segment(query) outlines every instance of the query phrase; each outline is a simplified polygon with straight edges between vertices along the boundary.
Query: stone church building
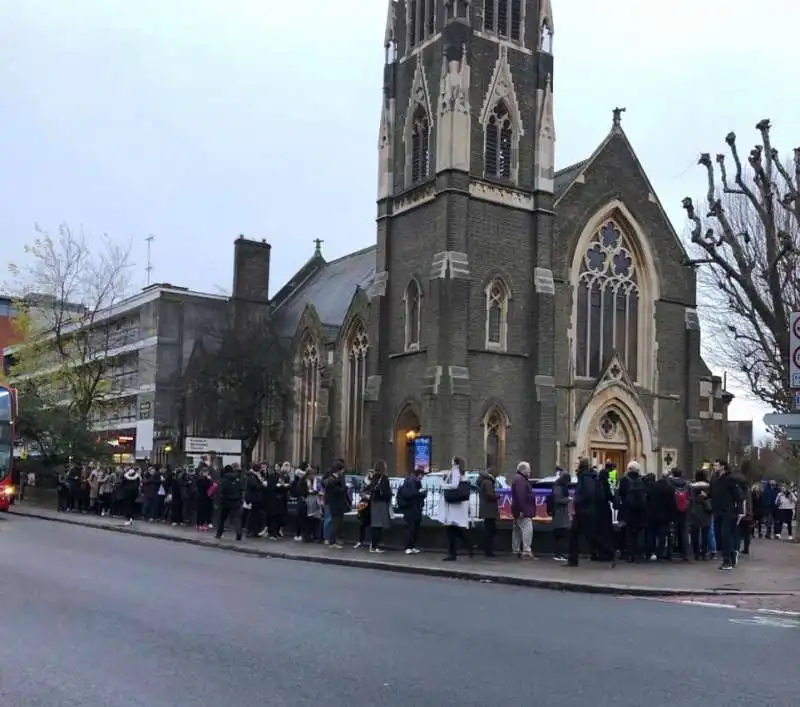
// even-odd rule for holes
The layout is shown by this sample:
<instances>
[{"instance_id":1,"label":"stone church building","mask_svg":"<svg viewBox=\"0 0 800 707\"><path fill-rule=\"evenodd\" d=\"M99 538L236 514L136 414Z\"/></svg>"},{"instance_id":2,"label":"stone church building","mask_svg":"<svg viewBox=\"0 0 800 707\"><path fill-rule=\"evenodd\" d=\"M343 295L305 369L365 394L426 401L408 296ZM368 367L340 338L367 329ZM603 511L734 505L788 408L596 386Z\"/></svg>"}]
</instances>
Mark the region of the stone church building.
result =
<instances>
[{"instance_id":1,"label":"stone church building","mask_svg":"<svg viewBox=\"0 0 800 707\"><path fill-rule=\"evenodd\" d=\"M556 171L554 24L551 0L389 0L385 37L386 54L378 151L377 235L375 245L333 261L324 260L319 243L310 261L270 300L272 315L283 334L294 342L296 396L291 413L261 445L262 457L323 464L341 455L352 469L365 470L374 459L385 458L395 474L404 474L412 463L408 440L419 434L431 436L433 467L448 467L452 455L462 455L473 470L488 465L509 474L519 460L528 460L538 475L550 474L557 464L573 468L581 454L622 466L633 459L657 474L677 465L691 470L709 456L726 454L725 423L730 396L701 359L694 270L684 265L685 251L623 129L621 109L614 110L610 130L591 155L578 163Z\"/></svg>"}]
</instances>

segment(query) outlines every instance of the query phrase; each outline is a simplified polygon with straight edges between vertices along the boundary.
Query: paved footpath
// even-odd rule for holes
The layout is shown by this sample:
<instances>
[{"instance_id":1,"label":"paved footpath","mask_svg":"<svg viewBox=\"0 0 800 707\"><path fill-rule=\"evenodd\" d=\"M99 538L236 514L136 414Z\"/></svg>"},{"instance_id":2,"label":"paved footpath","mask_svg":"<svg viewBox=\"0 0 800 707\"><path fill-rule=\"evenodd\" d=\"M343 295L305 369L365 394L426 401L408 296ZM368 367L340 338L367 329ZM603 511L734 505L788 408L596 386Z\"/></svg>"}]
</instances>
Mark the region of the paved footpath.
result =
<instances>
[{"instance_id":1,"label":"paved footpath","mask_svg":"<svg viewBox=\"0 0 800 707\"><path fill-rule=\"evenodd\" d=\"M230 532L221 540L215 540L213 533L140 522L126 528L121 520L85 515L61 513L49 509L23 503L15 505L6 520L13 523L17 515L170 541L223 549L251 555L336 565L347 565L361 568L513 585L597 593L679 598L712 597L717 601L769 609L800 608L800 546L789 542L760 540L754 542L751 556L744 558L735 572L719 572L716 562L619 564L614 570L606 564L583 562L579 568L569 568L548 558L521 560L508 556L494 559L461 557L457 563L443 563L440 553L423 553L411 557L395 550L376 555L349 547L339 550L321 545L297 543L290 538L274 541L263 539L246 539L237 543Z\"/></svg>"}]
</instances>

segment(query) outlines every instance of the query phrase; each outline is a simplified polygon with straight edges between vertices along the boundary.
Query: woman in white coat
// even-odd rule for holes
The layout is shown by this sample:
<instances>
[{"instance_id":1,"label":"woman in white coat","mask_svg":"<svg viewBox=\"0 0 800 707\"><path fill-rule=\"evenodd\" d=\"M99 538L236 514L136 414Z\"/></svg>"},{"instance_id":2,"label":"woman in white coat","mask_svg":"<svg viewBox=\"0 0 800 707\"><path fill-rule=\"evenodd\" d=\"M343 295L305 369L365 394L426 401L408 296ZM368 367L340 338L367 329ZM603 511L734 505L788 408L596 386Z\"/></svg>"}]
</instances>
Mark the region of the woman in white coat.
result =
<instances>
[{"instance_id":1,"label":"woman in white coat","mask_svg":"<svg viewBox=\"0 0 800 707\"><path fill-rule=\"evenodd\" d=\"M442 486L443 498L443 507L442 521L446 526L448 545L448 553L444 561L455 561L457 557L457 540L467 549L469 554L473 557L474 549L468 537L469 521L469 502L471 491L470 483L464 477L464 460L455 456L452 461L452 467Z\"/></svg>"}]
</instances>

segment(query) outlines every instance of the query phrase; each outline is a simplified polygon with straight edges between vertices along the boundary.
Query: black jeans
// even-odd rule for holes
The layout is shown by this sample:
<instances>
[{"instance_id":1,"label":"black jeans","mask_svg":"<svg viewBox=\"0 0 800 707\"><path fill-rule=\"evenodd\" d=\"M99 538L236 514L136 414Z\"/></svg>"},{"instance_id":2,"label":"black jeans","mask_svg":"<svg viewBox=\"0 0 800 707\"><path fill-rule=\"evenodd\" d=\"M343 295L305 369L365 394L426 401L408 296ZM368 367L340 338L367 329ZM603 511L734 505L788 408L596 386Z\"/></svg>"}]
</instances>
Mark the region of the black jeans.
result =
<instances>
[{"instance_id":1,"label":"black jeans","mask_svg":"<svg viewBox=\"0 0 800 707\"><path fill-rule=\"evenodd\" d=\"M371 547L373 549L378 549L380 542L382 534L383 528L379 527L370 527Z\"/></svg>"},{"instance_id":2,"label":"black jeans","mask_svg":"<svg viewBox=\"0 0 800 707\"><path fill-rule=\"evenodd\" d=\"M279 537L282 528L284 523L284 513L272 513L268 515L267 522L267 526L270 537Z\"/></svg>"},{"instance_id":3,"label":"black jeans","mask_svg":"<svg viewBox=\"0 0 800 707\"><path fill-rule=\"evenodd\" d=\"M718 550L722 560L723 565L728 566L734 564L734 552L735 548L734 544L736 519L734 515L726 514L715 515L715 532Z\"/></svg>"},{"instance_id":4,"label":"black jeans","mask_svg":"<svg viewBox=\"0 0 800 707\"><path fill-rule=\"evenodd\" d=\"M264 529L264 510L262 504L258 503L251 503L252 507L249 510L245 511L246 517L246 521L243 517L243 525L246 529L249 536L256 537Z\"/></svg>"},{"instance_id":5,"label":"black jeans","mask_svg":"<svg viewBox=\"0 0 800 707\"><path fill-rule=\"evenodd\" d=\"M565 557L569 554L568 529L564 528L557 528L553 530L553 553L554 557Z\"/></svg>"},{"instance_id":6,"label":"black jeans","mask_svg":"<svg viewBox=\"0 0 800 707\"><path fill-rule=\"evenodd\" d=\"M468 538L468 533L467 529L460 526L452 525L448 525L446 530L448 542L448 557L453 558L457 558L457 545L459 541L467 550L471 557L474 552L473 547Z\"/></svg>"},{"instance_id":7,"label":"black jeans","mask_svg":"<svg viewBox=\"0 0 800 707\"><path fill-rule=\"evenodd\" d=\"M227 502L223 501L220 507L220 513L216 536L219 540L225 530L226 521L232 520L237 539L241 539L242 535L242 513L241 504L237 502Z\"/></svg>"},{"instance_id":8,"label":"black jeans","mask_svg":"<svg viewBox=\"0 0 800 707\"><path fill-rule=\"evenodd\" d=\"M368 511L360 513L359 519L358 544L364 544L366 538L367 530L370 526L370 516Z\"/></svg>"},{"instance_id":9,"label":"black jeans","mask_svg":"<svg viewBox=\"0 0 800 707\"><path fill-rule=\"evenodd\" d=\"M709 526L701 527L692 526L690 530L690 538L693 552L695 559L706 558L708 553L710 530Z\"/></svg>"},{"instance_id":10,"label":"black jeans","mask_svg":"<svg viewBox=\"0 0 800 707\"><path fill-rule=\"evenodd\" d=\"M749 554L751 540L753 533L753 523L751 519L747 518L743 518L740 522L738 528L738 537L737 550L739 550L745 554Z\"/></svg>"},{"instance_id":11,"label":"black jeans","mask_svg":"<svg viewBox=\"0 0 800 707\"><path fill-rule=\"evenodd\" d=\"M137 506L137 495L132 494L128 494L125 498L125 515L128 520L133 520L136 514Z\"/></svg>"},{"instance_id":12,"label":"black jeans","mask_svg":"<svg viewBox=\"0 0 800 707\"><path fill-rule=\"evenodd\" d=\"M497 523L497 518L485 518L483 521L483 551L486 556L490 556L494 554L494 547Z\"/></svg>"},{"instance_id":13,"label":"black jeans","mask_svg":"<svg viewBox=\"0 0 800 707\"><path fill-rule=\"evenodd\" d=\"M781 535L785 524L789 536L792 536L793 528L792 529L793 511L790 509L775 509L775 536Z\"/></svg>"},{"instance_id":14,"label":"black jeans","mask_svg":"<svg viewBox=\"0 0 800 707\"><path fill-rule=\"evenodd\" d=\"M305 499L298 499L296 507L295 526L295 538L300 538L307 539L308 535L308 523L307 504Z\"/></svg>"},{"instance_id":15,"label":"black jeans","mask_svg":"<svg viewBox=\"0 0 800 707\"><path fill-rule=\"evenodd\" d=\"M594 517L575 514L572 519L569 531L569 541L568 560L570 565L574 566L578 566L581 540L584 539L593 550L595 546L595 529L596 523Z\"/></svg>"},{"instance_id":16,"label":"black jeans","mask_svg":"<svg viewBox=\"0 0 800 707\"><path fill-rule=\"evenodd\" d=\"M331 544L339 544L341 537L341 530L343 522L343 514L331 514L330 539Z\"/></svg>"},{"instance_id":17,"label":"black jeans","mask_svg":"<svg viewBox=\"0 0 800 707\"><path fill-rule=\"evenodd\" d=\"M625 550L630 562L639 562L642 558L642 542L644 531L643 527L637 522L626 522L625 531ZM662 524L657 526L653 526L649 529L652 534L651 549L656 555L663 546L663 540L666 530Z\"/></svg>"},{"instance_id":18,"label":"black jeans","mask_svg":"<svg viewBox=\"0 0 800 707\"><path fill-rule=\"evenodd\" d=\"M419 530L421 522L421 518L416 517L406 519L407 527L406 546L405 544L406 549L415 549L416 547Z\"/></svg>"},{"instance_id":19,"label":"black jeans","mask_svg":"<svg viewBox=\"0 0 800 707\"><path fill-rule=\"evenodd\" d=\"M197 504L197 516L196 520L197 526L207 526L211 524L213 520L213 500L205 496L198 497Z\"/></svg>"},{"instance_id":20,"label":"black jeans","mask_svg":"<svg viewBox=\"0 0 800 707\"><path fill-rule=\"evenodd\" d=\"M672 530L674 543L671 542L670 551L671 552L673 544L677 549L683 559L688 559L688 547L689 541L687 519L686 512L678 513L672 525Z\"/></svg>"}]
</instances>

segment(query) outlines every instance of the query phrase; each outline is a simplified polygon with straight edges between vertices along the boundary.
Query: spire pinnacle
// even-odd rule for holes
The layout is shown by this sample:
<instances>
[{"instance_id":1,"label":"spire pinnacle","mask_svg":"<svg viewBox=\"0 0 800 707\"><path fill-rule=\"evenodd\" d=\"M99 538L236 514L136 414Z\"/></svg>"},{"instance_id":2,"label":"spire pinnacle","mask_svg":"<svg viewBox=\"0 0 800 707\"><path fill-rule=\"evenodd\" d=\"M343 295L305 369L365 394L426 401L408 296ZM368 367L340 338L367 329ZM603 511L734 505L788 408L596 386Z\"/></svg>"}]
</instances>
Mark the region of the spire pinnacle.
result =
<instances>
[{"instance_id":1,"label":"spire pinnacle","mask_svg":"<svg viewBox=\"0 0 800 707\"><path fill-rule=\"evenodd\" d=\"M621 128L622 120L622 113L626 112L626 108L622 107L616 107L613 111L613 119L612 128L617 129Z\"/></svg>"},{"instance_id":2,"label":"spire pinnacle","mask_svg":"<svg viewBox=\"0 0 800 707\"><path fill-rule=\"evenodd\" d=\"M313 240L315 246L314 257L322 257L321 247L324 240L317 238Z\"/></svg>"}]
</instances>

